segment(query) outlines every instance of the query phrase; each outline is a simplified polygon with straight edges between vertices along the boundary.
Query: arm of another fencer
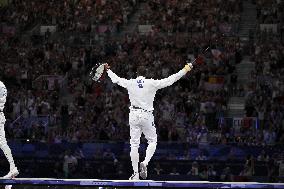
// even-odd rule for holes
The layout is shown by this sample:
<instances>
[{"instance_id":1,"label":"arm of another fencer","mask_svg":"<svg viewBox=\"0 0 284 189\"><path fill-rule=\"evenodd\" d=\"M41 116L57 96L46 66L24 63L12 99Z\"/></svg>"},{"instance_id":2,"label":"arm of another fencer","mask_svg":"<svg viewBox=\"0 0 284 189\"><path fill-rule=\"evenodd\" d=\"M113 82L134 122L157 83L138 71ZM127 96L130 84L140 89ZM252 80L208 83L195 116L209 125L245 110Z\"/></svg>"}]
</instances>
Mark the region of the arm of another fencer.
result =
<instances>
[{"instance_id":1,"label":"arm of another fencer","mask_svg":"<svg viewBox=\"0 0 284 189\"><path fill-rule=\"evenodd\" d=\"M0 90L0 104L4 105L6 103L7 91L6 87L2 84L1 83Z\"/></svg>"}]
</instances>

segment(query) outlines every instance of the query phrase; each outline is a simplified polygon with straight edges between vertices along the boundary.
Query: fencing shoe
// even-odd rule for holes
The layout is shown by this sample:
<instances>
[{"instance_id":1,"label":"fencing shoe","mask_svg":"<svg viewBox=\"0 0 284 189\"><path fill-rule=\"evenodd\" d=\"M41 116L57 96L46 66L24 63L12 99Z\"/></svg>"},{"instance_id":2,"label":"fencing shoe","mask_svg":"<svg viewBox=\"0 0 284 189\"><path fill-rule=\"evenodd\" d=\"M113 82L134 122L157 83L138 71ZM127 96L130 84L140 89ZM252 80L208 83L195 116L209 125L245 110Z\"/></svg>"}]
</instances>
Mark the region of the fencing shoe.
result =
<instances>
[{"instance_id":1,"label":"fencing shoe","mask_svg":"<svg viewBox=\"0 0 284 189\"><path fill-rule=\"evenodd\" d=\"M10 172L2 178L6 179L11 179L17 176L19 173L18 169L16 167L11 170L10 171Z\"/></svg>"},{"instance_id":2,"label":"fencing shoe","mask_svg":"<svg viewBox=\"0 0 284 189\"><path fill-rule=\"evenodd\" d=\"M146 179L147 177L147 167L145 163L141 162L140 165L140 175L142 179Z\"/></svg>"},{"instance_id":3,"label":"fencing shoe","mask_svg":"<svg viewBox=\"0 0 284 189\"><path fill-rule=\"evenodd\" d=\"M139 177L139 173L138 172L134 172L129 179L130 180L140 180Z\"/></svg>"}]
</instances>

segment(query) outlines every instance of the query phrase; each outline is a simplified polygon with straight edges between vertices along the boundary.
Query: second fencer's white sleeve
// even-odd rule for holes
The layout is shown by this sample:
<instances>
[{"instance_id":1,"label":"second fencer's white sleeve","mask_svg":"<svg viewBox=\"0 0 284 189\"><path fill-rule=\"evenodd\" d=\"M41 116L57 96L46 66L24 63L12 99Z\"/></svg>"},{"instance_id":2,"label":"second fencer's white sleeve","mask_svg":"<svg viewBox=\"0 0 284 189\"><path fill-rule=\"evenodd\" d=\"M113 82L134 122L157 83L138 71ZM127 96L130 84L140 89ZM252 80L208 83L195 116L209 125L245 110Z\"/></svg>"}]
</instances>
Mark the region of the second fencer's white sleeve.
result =
<instances>
[{"instance_id":1,"label":"second fencer's white sleeve","mask_svg":"<svg viewBox=\"0 0 284 189\"><path fill-rule=\"evenodd\" d=\"M5 104L6 102L6 97L1 97L0 100L0 104Z\"/></svg>"},{"instance_id":2,"label":"second fencer's white sleeve","mask_svg":"<svg viewBox=\"0 0 284 189\"><path fill-rule=\"evenodd\" d=\"M1 82L0 85L0 111L3 111L5 103L6 103L7 91L7 90L4 84Z\"/></svg>"},{"instance_id":3,"label":"second fencer's white sleeve","mask_svg":"<svg viewBox=\"0 0 284 189\"><path fill-rule=\"evenodd\" d=\"M188 72L184 69L181 70L177 73L172 75L167 78L159 80L153 80L153 85L158 89L164 88L171 85L177 81L187 73Z\"/></svg>"},{"instance_id":4,"label":"second fencer's white sleeve","mask_svg":"<svg viewBox=\"0 0 284 189\"><path fill-rule=\"evenodd\" d=\"M109 76L113 83L116 83L121 86L125 88L127 88L128 82L128 80L124 78L121 78L118 76L113 72L109 69L107 72L108 76Z\"/></svg>"}]
</instances>

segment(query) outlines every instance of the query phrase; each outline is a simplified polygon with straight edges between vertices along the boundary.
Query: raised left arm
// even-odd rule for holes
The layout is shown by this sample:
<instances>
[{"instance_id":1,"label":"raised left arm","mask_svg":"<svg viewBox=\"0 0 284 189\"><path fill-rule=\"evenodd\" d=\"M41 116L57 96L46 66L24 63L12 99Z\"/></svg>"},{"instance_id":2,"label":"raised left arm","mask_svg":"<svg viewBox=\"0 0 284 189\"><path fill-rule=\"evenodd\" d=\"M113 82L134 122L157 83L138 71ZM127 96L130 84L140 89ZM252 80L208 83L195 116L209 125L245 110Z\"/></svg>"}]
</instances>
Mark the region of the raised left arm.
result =
<instances>
[{"instance_id":1,"label":"raised left arm","mask_svg":"<svg viewBox=\"0 0 284 189\"><path fill-rule=\"evenodd\" d=\"M106 63L105 68L107 71L108 76L109 76L113 83L115 83L125 88L127 88L128 82L128 80L124 78L121 78L115 74L115 73L110 70L110 66L107 64Z\"/></svg>"}]
</instances>

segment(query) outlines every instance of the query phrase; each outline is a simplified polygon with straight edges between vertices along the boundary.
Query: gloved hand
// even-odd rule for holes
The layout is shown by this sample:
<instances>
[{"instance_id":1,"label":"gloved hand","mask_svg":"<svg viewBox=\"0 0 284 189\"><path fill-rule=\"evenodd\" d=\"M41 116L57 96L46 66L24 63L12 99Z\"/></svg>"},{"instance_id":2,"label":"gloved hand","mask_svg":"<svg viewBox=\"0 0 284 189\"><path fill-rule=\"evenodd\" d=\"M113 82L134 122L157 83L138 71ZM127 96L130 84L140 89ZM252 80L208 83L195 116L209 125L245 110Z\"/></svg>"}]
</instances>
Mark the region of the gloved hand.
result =
<instances>
[{"instance_id":1,"label":"gloved hand","mask_svg":"<svg viewBox=\"0 0 284 189\"><path fill-rule=\"evenodd\" d=\"M191 70L193 67L192 63L187 63L184 67L184 68L187 72L191 71Z\"/></svg>"}]
</instances>

